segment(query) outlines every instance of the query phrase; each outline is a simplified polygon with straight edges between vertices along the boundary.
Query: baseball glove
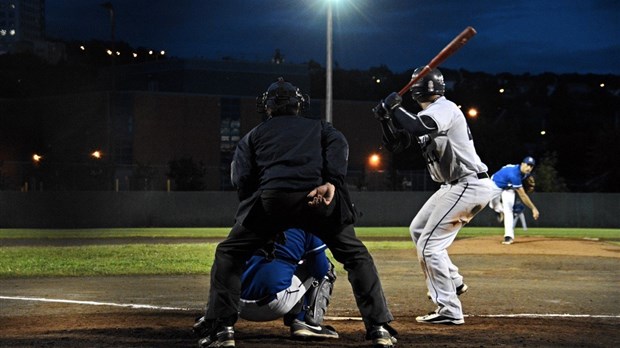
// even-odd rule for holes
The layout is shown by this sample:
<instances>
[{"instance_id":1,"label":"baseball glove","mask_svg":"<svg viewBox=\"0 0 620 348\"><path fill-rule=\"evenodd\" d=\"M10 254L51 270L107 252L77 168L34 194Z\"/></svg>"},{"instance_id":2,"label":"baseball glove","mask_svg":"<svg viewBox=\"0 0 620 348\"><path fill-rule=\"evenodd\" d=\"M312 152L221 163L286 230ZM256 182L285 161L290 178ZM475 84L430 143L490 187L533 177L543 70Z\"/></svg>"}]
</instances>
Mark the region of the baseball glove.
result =
<instances>
[{"instance_id":1,"label":"baseball glove","mask_svg":"<svg viewBox=\"0 0 620 348\"><path fill-rule=\"evenodd\" d=\"M532 176L528 176L524 181L523 186L526 193L531 193L535 191L535 186L536 186L535 182L535 178Z\"/></svg>"}]
</instances>

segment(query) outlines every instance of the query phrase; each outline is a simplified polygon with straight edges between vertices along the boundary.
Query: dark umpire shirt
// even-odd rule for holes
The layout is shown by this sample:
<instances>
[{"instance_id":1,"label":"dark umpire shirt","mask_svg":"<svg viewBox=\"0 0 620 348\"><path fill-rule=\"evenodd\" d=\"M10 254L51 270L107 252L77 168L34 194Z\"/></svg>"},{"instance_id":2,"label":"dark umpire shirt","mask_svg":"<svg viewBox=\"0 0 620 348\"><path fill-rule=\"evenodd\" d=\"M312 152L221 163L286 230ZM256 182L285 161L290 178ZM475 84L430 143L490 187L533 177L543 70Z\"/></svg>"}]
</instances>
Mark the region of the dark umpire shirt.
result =
<instances>
[{"instance_id":1,"label":"dark umpire shirt","mask_svg":"<svg viewBox=\"0 0 620 348\"><path fill-rule=\"evenodd\" d=\"M237 220L242 223L262 190L308 191L326 182L330 182L338 188L344 187L348 160L348 144L344 136L329 123L320 120L291 115L271 117L254 128L240 140L235 151L231 168L231 179L238 192L241 203L237 215Z\"/></svg>"}]
</instances>

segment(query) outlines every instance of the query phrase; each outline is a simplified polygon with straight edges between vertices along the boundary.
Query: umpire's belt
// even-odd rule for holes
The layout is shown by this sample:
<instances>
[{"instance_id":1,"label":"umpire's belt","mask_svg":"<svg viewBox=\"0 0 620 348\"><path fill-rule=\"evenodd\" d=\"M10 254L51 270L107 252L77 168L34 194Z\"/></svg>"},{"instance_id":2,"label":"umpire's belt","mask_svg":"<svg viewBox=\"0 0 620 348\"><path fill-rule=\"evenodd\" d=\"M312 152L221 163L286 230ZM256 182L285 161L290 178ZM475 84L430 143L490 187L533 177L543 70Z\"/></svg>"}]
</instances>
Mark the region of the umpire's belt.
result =
<instances>
[{"instance_id":1,"label":"umpire's belt","mask_svg":"<svg viewBox=\"0 0 620 348\"><path fill-rule=\"evenodd\" d=\"M476 173L477 178L480 179L490 178L487 172L483 172L479 173ZM448 183L451 185L454 185L458 183L461 178L454 180Z\"/></svg>"}]
</instances>

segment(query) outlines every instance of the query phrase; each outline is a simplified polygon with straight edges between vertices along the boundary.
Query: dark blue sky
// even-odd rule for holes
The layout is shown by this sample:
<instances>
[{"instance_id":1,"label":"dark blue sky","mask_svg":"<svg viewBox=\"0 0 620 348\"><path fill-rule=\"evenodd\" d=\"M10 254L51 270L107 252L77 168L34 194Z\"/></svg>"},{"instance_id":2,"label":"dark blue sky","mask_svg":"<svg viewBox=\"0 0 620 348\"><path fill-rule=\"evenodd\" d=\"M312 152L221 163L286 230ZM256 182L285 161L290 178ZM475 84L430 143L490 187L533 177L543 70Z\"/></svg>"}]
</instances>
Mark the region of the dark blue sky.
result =
<instances>
[{"instance_id":1,"label":"dark blue sky","mask_svg":"<svg viewBox=\"0 0 620 348\"><path fill-rule=\"evenodd\" d=\"M479 34L441 66L491 73L587 73L620 75L620 0L440 0L435 1L401 0L333 0L334 4L334 63L344 69L366 69L384 64L394 72L402 72L425 64L468 25L474 27ZM278 47L288 63L301 63L314 60L325 66L326 38L326 0L112 0L116 22L116 38L132 45L165 50L174 57L219 59L225 56L252 61L268 61ZM46 0L47 34L55 38L86 40L93 39L110 40L109 12L99 5L105 0Z\"/></svg>"}]
</instances>

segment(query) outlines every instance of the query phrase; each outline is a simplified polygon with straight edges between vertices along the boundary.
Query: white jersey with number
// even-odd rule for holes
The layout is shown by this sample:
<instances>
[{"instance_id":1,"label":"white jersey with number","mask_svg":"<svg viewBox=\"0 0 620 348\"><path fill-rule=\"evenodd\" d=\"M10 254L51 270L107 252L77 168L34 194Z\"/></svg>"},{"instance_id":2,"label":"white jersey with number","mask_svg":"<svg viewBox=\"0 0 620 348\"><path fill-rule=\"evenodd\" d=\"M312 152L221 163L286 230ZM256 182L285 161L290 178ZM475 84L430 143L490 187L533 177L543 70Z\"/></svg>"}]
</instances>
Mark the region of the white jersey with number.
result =
<instances>
[{"instance_id":1,"label":"white jersey with number","mask_svg":"<svg viewBox=\"0 0 620 348\"><path fill-rule=\"evenodd\" d=\"M439 131L417 138L423 152L431 176L434 181L442 183L448 183L471 174L486 172L488 169L476 152L471 134L462 111L452 102L442 96L417 115L429 115L436 123Z\"/></svg>"}]
</instances>

